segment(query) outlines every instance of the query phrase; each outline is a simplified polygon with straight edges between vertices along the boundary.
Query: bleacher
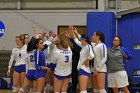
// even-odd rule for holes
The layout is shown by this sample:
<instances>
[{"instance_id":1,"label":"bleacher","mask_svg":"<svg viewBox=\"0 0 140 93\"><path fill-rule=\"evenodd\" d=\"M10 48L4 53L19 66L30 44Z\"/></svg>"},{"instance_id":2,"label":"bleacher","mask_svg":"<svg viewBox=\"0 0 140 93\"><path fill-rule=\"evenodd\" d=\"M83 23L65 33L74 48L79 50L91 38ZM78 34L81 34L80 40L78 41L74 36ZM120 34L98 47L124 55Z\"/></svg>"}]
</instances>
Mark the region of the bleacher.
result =
<instances>
[{"instance_id":1,"label":"bleacher","mask_svg":"<svg viewBox=\"0 0 140 93\"><path fill-rule=\"evenodd\" d=\"M12 50L0 50L0 77L7 78L6 71L7 73L8 64L10 59L11 51Z\"/></svg>"}]
</instances>

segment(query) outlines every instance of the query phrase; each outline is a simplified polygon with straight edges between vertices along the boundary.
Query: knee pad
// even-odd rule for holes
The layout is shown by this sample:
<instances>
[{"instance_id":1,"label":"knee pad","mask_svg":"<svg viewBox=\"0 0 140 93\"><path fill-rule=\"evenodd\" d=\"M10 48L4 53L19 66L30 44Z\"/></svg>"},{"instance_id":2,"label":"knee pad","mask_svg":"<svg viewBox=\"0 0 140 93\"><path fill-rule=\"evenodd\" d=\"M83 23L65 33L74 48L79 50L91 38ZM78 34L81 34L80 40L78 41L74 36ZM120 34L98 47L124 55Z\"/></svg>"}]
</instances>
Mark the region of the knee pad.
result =
<instances>
[{"instance_id":1,"label":"knee pad","mask_svg":"<svg viewBox=\"0 0 140 93\"><path fill-rule=\"evenodd\" d=\"M101 89L100 91L99 89L99 93L107 93L105 89Z\"/></svg>"},{"instance_id":2,"label":"knee pad","mask_svg":"<svg viewBox=\"0 0 140 93\"><path fill-rule=\"evenodd\" d=\"M93 89L93 91L94 93L98 93L98 89Z\"/></svg>"},{"instance_id":3,"label":"knee pad","mask_svg":"<svg viewBox=\"0 0 140 93\"><path fill-rule=\"evenodd\" d=\"M19 88L17 87L13 87L13 92L18 92Z\"/></svg>"},{"instance_id":4,"label":"knee pad","mask_svg":"<svg viewBox=\"0 0 140 93\"><path fill-rule=\"evenodd\" d=\"M87 93L87 91L80 91L80 93Z\"/></svg>"}]
</instances>

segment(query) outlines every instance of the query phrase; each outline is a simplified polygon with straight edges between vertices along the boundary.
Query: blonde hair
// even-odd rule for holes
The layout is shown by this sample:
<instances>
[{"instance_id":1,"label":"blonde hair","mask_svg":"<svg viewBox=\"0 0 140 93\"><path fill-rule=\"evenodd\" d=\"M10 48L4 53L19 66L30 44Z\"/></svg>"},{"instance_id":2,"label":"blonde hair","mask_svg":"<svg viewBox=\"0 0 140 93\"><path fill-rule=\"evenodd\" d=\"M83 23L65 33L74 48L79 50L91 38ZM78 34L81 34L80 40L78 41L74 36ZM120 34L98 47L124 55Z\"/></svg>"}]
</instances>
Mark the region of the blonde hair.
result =
<instances>
[{"instance_id":1,"label":"blonde hair","mask_svg":"<svg viewBox=\"0 0 140 93\"><path fill-rule=\"evenodd\" d=\"M63 48L67 49L68 48L68 44L67 41L63 40L65 39L60 38L60 44Z\"/></svg>"},{"instance_id":2,"label":"blonde hair","mask_svg":"<svg viewBox=\"0 0 140 93\"><path fill-rule=\"evenodd\" d=\"M20 38L18 39L22 42L23 46L25 43L24 39L24 35L22 33L20 36L16 36L16 38Z\"/></svg>"}]
</instances>

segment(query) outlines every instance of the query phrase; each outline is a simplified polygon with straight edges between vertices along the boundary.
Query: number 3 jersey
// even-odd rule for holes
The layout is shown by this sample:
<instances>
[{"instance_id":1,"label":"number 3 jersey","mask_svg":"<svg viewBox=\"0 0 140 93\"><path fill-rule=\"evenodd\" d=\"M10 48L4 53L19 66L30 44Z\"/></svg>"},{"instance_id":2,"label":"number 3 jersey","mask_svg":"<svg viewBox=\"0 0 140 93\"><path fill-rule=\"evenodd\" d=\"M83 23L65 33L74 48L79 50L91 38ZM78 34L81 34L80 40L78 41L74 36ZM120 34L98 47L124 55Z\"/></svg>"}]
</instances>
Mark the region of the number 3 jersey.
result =
<instances>
[{"instance_id":1,"label":"number 3 jersey","mask_svg":"<svg viewBox=\"0 0 140 93\"><path fill-rule=\"evenodd\" d=\"M54 56L52 56L52 60L51 61L52 63L56 63L56 67L54 73L55 74L61 76L66 76L71 74L72 66L72 52L69 46L68 49L64 50L57 49L57 51L56 51Z\"/></svg>"}]
</instances>

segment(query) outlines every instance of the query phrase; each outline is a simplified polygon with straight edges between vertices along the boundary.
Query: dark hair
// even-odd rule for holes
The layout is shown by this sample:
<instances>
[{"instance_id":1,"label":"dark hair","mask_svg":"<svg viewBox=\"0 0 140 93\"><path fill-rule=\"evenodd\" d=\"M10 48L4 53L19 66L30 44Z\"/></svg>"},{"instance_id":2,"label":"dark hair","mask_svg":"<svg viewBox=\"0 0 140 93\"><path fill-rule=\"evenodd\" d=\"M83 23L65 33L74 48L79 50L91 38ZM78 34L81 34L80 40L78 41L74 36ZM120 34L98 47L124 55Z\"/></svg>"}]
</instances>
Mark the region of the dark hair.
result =
<instances>
[{"instance_id":1,"label":"dark hair","mask_svg":"<svg viewBox=\"0 0 140 93\"><path fill-rule=\"evenodd\" d=\"M35 49L37 49L37 46L41 39L42 40L44 39L39 38L35 40Z\"/></svg>"},{"instance_id":2,"label":"dark hair","mask_svg":"<svg viewBox=\"0 0 140 93\"><path fill-rule=\"evenodd\" d=\"M35 44L36 42L36 38L32 37L27 46L27 52L34 51L32 50L36 49L36 44Z\"/></svg>"},{"instance_id":3,"label":"dark hair","mask_svg":"<svg viewBox=\"0 0 140 93\"><path fill-rule=\"evenodd\" d=\"M28 35L29 37L29 34L25 34L27 33L23 34L25 40L25 36Z\"/></svg>"},{"instance_id":4,"label":"dark hair","mask_svg":"<svg viewBox=\"0 0 140 93\"><path fill-rule=\"evenodd\" d=\"M24 33L23 36L25 37L27 34L29 37L29 34Z\"/></svg>"},{"instance_id":5,"label":"dark hair","mask_svg":"<svg viewBox=\"0 0 140 93\"><path fill-rule=\"evenodd\" d=\"M119 37L120 45L118 46L122 46L122 41L120 37L118 36L116 36L112 39L115 40L113 39L117 37L118 39Z\"/></svg>"},{"instance_id":6,"label":"dark hair","mask_svg":"<svg viewBox=\"0 0 140 93\"><path fill-rule=\"evenodd\" d=\"M85 39L85 41L89 44L91 44L91 40L90 39L86 33L85 33L81 35L81 38Z\"/></svg>"},{"instance_id":7,"label":"dark hair","mask_svg":"<svg viewBox=\"0 0 140 93\"><path fill-rule=\"evenodd\" d=\"M96 31L95 33L98 37L99 36L100 41L104 43L105 43L105 38L104 34L100 31Z\"/></svg>"},{"instance_id":8,"label":"dark hair","mask_svg":"<svg viewBox=\"0 0 140 93\"><path fill-rule=\"evenodd\" d=\"M16 36L16 38L20 38L18 39L22 42L23 46L25 43L23 34L19 35L21 36Z\"/></svg>"}]
</instances>

